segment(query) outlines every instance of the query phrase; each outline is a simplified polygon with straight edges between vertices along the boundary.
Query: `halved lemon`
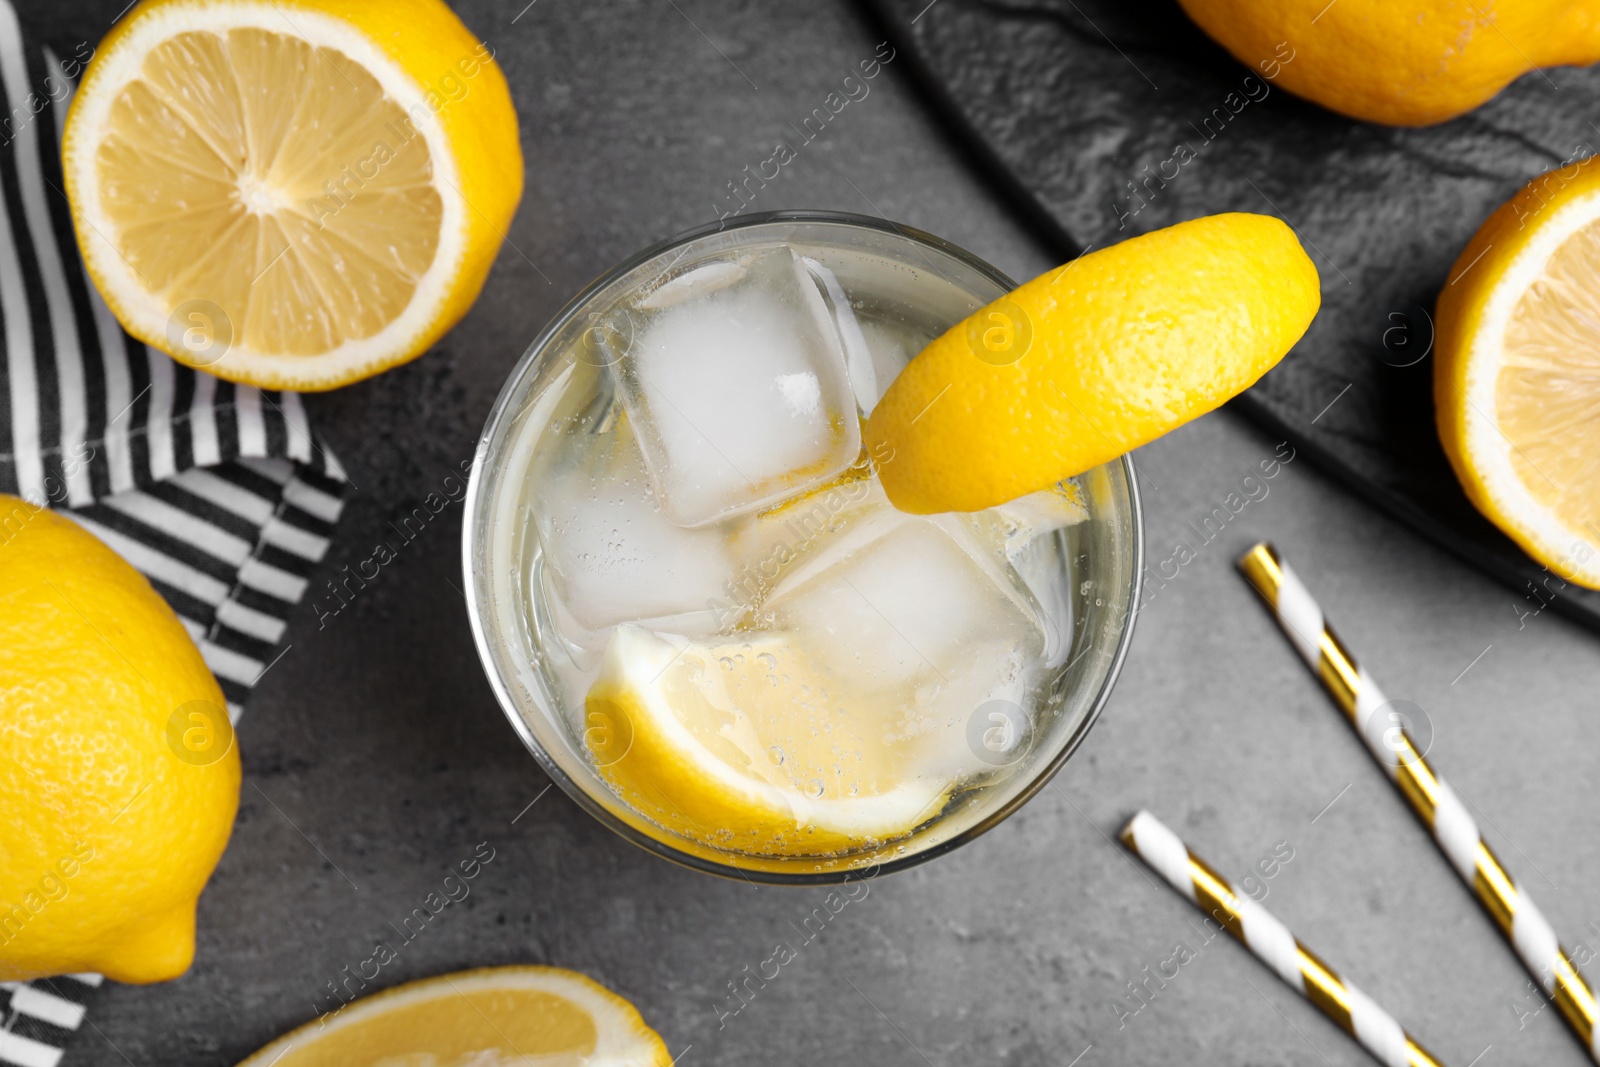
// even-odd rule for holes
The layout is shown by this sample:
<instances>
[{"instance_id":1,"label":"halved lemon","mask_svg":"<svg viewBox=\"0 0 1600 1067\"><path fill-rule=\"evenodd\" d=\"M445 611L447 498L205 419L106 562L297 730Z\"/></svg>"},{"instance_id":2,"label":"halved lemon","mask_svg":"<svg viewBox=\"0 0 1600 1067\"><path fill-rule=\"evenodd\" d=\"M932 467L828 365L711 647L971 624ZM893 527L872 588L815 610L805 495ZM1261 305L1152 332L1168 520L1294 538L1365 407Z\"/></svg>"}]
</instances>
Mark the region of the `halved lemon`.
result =
<instances>
[{"instance_id":1,"label":"halved lemon","mask_svg":"<svg viewBox=\"0 0 1600 1067\"><path fill-rule=\"evenodd\" d=\"M717 848L763 855L830 855L877 846L906 834L940 811L948 785L916 775L914 756L867 734L870 726L853 718L836 682L785 636L763 636L723 644L673 643L639 627L624 625L615 632L586 700L584 740L602 774L633 808L669 829Z\"/></svg>"},{"instance_id":2,"label":"halved lemon","mask_svg":"<svg viewBox=\"0 0 1600 1067\"><path fill-rule=\"evenodd\" d=\"M1465 491L1479 510L1535 558L1564 579L1600 589L1600 161L1589 158L1537 178L1487 219L1457 260L1438 300L1435 399L1440 440Z\"/></svg>"},{"instance_id":3,"label":"halved lemon","mask_svg":"<svg viewBox=\"0 0 1600 1067\"><path fill-rule=\"evenodd\" d=\"M138 338L221 377L269 388L326 390L373 374L422 353L467 311L483 284L523 190L523 168L517 122L505 81L490 52L440 0L143 0L102 41L71 106L63 144L64 172L79 244L90 275L125 328Z\"/></svg>"},{"instance_id":4,"label":"halved lemon","mask_svg":"<svg viewBox=\"0 0 1600 1067\"><path fill-rule=\"evenodd\" d=\"M352 1002L276 1040L244 1061L239 1067L345 1067L358 1063L379 1067L491 1067L504 1064L539 1064L543 1067L579 1067L590 1064L612 1067L669 1067L672 1061L661 1038L647 1025L632 1004L579 973L557 968L538 966L513 966L464 971L406 984Z\"/></svg>"}]
</instances>

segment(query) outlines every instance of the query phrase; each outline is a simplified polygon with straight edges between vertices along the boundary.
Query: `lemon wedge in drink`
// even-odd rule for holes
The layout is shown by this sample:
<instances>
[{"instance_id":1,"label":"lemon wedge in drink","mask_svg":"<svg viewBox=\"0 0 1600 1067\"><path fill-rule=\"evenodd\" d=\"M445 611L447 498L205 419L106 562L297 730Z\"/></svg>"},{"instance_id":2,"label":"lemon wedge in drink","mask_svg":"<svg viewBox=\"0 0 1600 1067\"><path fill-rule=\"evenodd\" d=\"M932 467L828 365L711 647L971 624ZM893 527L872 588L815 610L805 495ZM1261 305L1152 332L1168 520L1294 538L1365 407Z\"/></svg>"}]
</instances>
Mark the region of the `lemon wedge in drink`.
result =
<instances>
[{"instance_id":1,"label":"lemon wedge in drink","mask_svg":"<svg viewBox=\"0 0 1600 1067\"><path fill-rule=\"evenodd\" d=\"M66 190L86 269L123 326L141 340L220 377L273 389L323 390L364 378L422 353L467 311L486 279L521 195L523 168L516 113L494 56L440 0L142 0L103 40L72 103L62 144Z\"/></svg>"},{"instance_id":2,"label":"lemon wedge in drink","mask_svg":"<svg viewBox=\"0 0 1600 1067\"><path fill-rule=\"evenodd\" d=\"M767 635L721 644L673 643L637 626L624 625L615 632L585 703L584 741L601 773L626 802L667 829L717 848L764 855L827 855L873 847L908 833L940 811L948 785L917 777L912 757L869 732L878 729L850 713L837 684L785 635Z\"/></svg>"}]
</instances>

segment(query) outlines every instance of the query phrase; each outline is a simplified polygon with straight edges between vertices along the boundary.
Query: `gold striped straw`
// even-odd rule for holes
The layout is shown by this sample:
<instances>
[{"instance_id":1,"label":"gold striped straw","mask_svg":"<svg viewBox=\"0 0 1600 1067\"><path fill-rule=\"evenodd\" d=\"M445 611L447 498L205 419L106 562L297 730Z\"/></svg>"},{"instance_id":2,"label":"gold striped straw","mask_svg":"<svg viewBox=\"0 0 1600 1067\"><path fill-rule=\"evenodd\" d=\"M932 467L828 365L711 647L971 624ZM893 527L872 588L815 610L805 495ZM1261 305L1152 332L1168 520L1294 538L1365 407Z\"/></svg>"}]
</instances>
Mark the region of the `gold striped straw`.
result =
<instances>
[{"instance_id":1,"label":"gold striped straw","mask_svg":"<svg viewBox=\"0 0 1600 1067\"><path fill-rule=\"evenodd\" d=\"M1395 1020L1363 992L1343 978L1294 937L1281 922L1257 902L1242 893L1191 851L1176 834L1147 811L1140 811L1119 834L1124 843L1181 894L1222 925L1286 983L1324 1013L1386 1067L1440 1067L1439 1061L1403 1030Z\"/></svg>"},{"instance_id":2,"label":"gold striped straw","mask_svg":"<svg viewBox=\"0 0 1600 1067\"><path fill-rule=\"evenodd\" d=\"M1432 769L1406 730L1396 730L1379 712L1388 700L1327 624L1322 611L1298 577L1269 543L1255 545L1239 561L1239 569L1271 608L1287 636L1358 731L1371 754L1383 766L1457 872L1486 909L1534 979L1557 1006L1595 1061L1600 1063L1600 1029L1595 996L1533 901L1510 875L1481 834L1461 797Z\"/></svg>"}]
</instances>

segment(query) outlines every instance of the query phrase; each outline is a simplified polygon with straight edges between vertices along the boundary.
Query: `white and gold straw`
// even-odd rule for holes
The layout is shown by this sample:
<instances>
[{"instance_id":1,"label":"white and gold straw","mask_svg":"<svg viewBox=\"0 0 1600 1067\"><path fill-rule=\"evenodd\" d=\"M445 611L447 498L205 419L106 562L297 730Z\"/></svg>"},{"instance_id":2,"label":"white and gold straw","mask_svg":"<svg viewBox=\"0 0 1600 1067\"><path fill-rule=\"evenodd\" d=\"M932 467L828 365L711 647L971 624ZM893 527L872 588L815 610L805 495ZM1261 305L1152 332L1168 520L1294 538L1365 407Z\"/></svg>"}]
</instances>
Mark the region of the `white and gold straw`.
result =
<instances>
[{"instance_id":1,"label":"white and gold straw","mask_svg":"<svg viewBox=\"0 0 1600 1067\"><path fill-rule=\"evenodd\" d=\"M1322 611L1299 578L1270 544L1260 543L1240 558L1239 569L1271 608L1287 636L1353 724L1374 757L1381 764L1433 836L1455 870L1487 910L1530 973L1556 1005L1595 1061L1600 1062L1596 1002L1593 992L1558 941L1552 926L1487 845L1461 797L1429 766L1410 735L1378 714L1388 700L1327 624Z\"/></svg>"},{"instance_id":2,"label":"white and gold straw","mask_svg":"<svg viewBox=\"0 0 1600 1067\"><path fill-rule=\"evenodd\" d=\"M1194 853L1172 831L1147 811L1141 811L1120 831L1123 842L1179 892L1226 929L1285 982L1324 1013L1386 1067L1440 1067L1439 1062L1371 998L1343 978L1295 938L1281 922L1256 901L1243 894Z\"/></svg>"}]
</instances>

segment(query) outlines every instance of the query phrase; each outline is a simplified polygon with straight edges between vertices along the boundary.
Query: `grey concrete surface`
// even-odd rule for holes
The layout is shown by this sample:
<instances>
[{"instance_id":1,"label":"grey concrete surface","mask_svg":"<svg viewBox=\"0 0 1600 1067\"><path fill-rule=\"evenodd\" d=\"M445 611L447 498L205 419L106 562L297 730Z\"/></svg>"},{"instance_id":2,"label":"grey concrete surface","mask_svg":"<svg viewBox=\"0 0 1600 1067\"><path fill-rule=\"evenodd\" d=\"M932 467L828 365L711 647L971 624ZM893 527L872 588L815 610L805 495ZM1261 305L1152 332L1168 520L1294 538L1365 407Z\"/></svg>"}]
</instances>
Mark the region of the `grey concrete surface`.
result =
<instances>
[{"instance_id":1,"label":"grey concrete surface","mask_svg":"<svg viewBox=\"0 0 1600 1067\"><path fill-rule=\"evenodd\" d=\"M326 984L358 961L483 841L496 851L463 903L451 906L376 980L381 986L472 966L533 961L580 969L631 998L686 1065L814 1062L881 1065L1368 1064L1365 1054L1229 940L1202 941L1192 908L1131 861L1110 839L1130 812L1148 806L1216 864L1238 874L1286 841L1295 855L1268 883L1267 905L1452 1064L1579 1064L1584 1058L1550 1007L1536 1013L1520 967L1230 566L1235 553L1271 536L1304 574L1351 645L1391 694L1427 709L1436 763L1481 814L1494 843L1568 941L1600 946L1600 812L1590 796L1599 737L1600 652L1593 638L1491 583L1385 520L1296 460L1149 603L1107 714L1056 782L999 829L933 864L874 883L739 1013L718 1020L734 980L820 903L821 891L757 888L680 870L613 837L552 788L505 723L478 668L459 592L459 509L445 514L345 611L322 621L305 605L238 730L247 776L234 838L200 905L200 948L191 973L165 986L106 988L65 1060L68 1065L229 1064L322 1009ZM363 558L391 516L411 509L466 457L504 376L537 328L592 276L644 244L712 218L726 182L768 154L880 39L846 0L726 4L702 0L476 0L459 6L465 21L499 51L522 115L528 193L481 302L432 354L384 376L311 401L311 413L357 483L328 569ZM1022 278L1051 265L924 113L902 67L893 63L759 199L756 208L825 207L885 215L947 237ZM1221 412L1140 451L1151 558L1159 561L1277 442ZM124 0L23 4L25 17L63 51L102 34ZM1195 955L1134 1014L1127 983L1144 982L1182 941Z\"/></svg>"}]
</instances>

